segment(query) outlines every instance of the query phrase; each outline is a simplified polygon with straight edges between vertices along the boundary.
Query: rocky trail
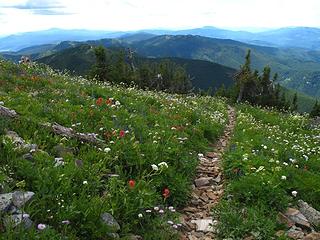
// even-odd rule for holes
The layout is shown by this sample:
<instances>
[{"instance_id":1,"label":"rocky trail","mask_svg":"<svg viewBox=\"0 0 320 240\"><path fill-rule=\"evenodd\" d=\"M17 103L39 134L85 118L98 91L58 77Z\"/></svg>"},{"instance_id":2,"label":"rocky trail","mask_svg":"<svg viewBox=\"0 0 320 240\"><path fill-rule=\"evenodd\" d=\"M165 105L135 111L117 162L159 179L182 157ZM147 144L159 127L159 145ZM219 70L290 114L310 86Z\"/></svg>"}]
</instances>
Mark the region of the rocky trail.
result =
<instances>
[{"instance_id":1,"label":"rocky trail","mask_svg":"<svg viewBox=\"0 0 320 240\"><path fill-rule=\"evenodd\" d=\"M221 163L223 152L227 149L235 125L236 115L234 108L229 107L228 112L229 122L225 129L224 133L213 147L212 146L213 151L199 156L199 164L197 170L197 175L194 181L193 188L189 205L182 210L182 222L184 231L181 234L181 240L210 240L214 239L214 233L215 231L214 226L217 222L211 217L211 209L218 203L224 192L223 171L222 173Z\"/></svg>"}]
</instances>

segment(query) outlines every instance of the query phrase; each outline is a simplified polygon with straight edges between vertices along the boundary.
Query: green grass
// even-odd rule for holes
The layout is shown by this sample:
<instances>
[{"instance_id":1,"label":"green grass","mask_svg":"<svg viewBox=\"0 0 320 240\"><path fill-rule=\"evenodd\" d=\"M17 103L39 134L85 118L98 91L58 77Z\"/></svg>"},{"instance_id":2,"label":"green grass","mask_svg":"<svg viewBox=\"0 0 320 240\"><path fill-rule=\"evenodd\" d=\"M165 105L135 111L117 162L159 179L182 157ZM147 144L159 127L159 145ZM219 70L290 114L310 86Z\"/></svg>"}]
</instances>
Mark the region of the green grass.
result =
<instances>
[{"instance_id":1,"label":"green grass","mask_svg":"<svg viewBox=\"0 0 320 240\"><path fill-rule=\"evenodd\" d=\"M124 238L129 233L138 234L147 239L178 239L176 230L166 223L168 219L177 222L179 215L166 209L169 205L178 208L184 205L188 198L197 163L197 154L206 151L209 143L215 141L222 132L227 118L226 104L218 98L175 95L146 91L101 83L90 82L80 77L72 77L58 73L46 67L34 67L20 66L0 60L0 99L6 106L19 112L19 118L12 120L0 118L0 178L5 192L20 190L34 191L35 195L23 210L29 214L35 225L42 223L48 226L41 232L34 227L28 230L21 227L14 229L5 229L1 227L1 239L108 239L109 229L101 223L100 216L102 212L109 212L115 217L121 226L120 237ZM75 140L55 135L44 124L55 122L83 133L95 133L105 142L101 147L79 142ZM35 153L32 162L22 158L25 151L16 149L4 136L7 130L16 131L26 142L37 144L41 150ZM54 167L54 158L57 153L57 145L70 148L71 152L64 154L65 166ZM156 206L165 209L165 214L145 212ZM163 167L156 171L150 165L166 162L169 168ZM168 198L163 197L162 192L165 187L171 191ZM75 162L79 158L83 163L83 167L76 167ZM135 187L130 187L128 183L131 178L135 181ZM109 173L120 175L118 177L108 178ZM114 99L110 105L104 102L110 98ZM103 99L102 104L96 104L99 98ZM71 222L67 225L61 223L66 220Z\"/></svg>"},{"instance_id":2,"label":"green grass","mask_svg":"<svg viewBox=\"0 0 320 240\"><path fill-rule=\"evenodd\" d=\"M225 197L214 211L220 219L220 238L242 239L253 234L258 239L273 239L277 230L285 228L277 223L277 215L279 211L283 211L289 206L294 205L298 199L304 200L319 210L320 188L319 184L320 178L320 163L319 158L320 148L319 129L309 129L308 117L291 114L281 114L273 110L260 109L245 105L239 105L237 109L237 124L230 148L224 155L224 169L227 182ZM292 196L292 191L298 191L297 197Z\"/></svg>"}]
</instances>

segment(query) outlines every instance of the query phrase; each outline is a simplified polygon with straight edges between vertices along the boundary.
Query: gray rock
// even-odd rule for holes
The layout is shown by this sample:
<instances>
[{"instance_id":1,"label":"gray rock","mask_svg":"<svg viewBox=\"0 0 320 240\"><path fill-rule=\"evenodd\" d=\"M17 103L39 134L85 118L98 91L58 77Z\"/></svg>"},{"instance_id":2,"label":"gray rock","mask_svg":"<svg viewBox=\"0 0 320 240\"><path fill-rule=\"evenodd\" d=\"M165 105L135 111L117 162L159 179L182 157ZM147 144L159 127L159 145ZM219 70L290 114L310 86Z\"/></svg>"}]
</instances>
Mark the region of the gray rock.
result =
<instances>
[{"instance_id":1,"label":"gray rock","mask_svg":"<svg viewBox=\"0 0 320 240\"><path fill-rule=\"evenodd\" d=\"M299 210L292 208L288 208L285 214L290 220L294 222L296 226L301 227L309 231L312 231L311 226L307 219Z\"/></svg>"},{"instance_id":2,"label":"gray rock","mask_svg":"<svg viewBox=\"0 0 320 240\"><path fill-rule=\"evenodd\" d=\"M12 202L12 195L14 194L10 193L6 193L4 194L0 194L0 212L5 211L9 208Z\"/></svg>"},{"instance_id":3,"label":"gray rock","mask_svg":"<svg viewBox=\"0 0 320 240\"><path fill-rule=\"evenodd\" d=\"M116 232L120 230L120 226L113 216L111 214L107 213L103 213L101 216L101 218L104 224L105 224L109 227L111 231Z\"/></svg>"},{"instance_id":4,"label":"gray rock","mask_svg":"<svg viewBox=\"0 0 320 240\"><path fill-rule=\"evenodd\" d=\"M320 233L314 232L312 233L311 233L306 236L305 237L303 240L319 240L320 238Z\"/></svg>"},{"instance_id":5,"label":"gray rock","mask_svg":"<svg viewBox=\"0 0 320 240\"><path fill-rule=\"evenodd\" d=\"M303 239L304 237L304 233L301 231L299 231L293 228L290 228L287 232L287 236L292 239L298 239L296 240Z\"/></svg>"},{"instance_id":6,"label":"gray rock","mask_svg":"<svg viewBox=\"0 0 320 240\"><path fill-rule=\"evenodd\" d=\"M30 217L29 214L12 214L14 215L9 215L5 217L4 221L4 225L6 228L13 227L13 228L21 224L27 229L31 228L33 224L32 220L28 217Z\"/></svg>"},{"instance_id":7,"label":"gray rock","mask_svg":"<svg viewBox=\"0 0 320 240\"><path fill-rule=\"evenodd\" d=\"M33 155L31 153L27 153L23 155L23 159L30 161L34 160L33 159Z\"/></svg>"},{"instance_id":8,"label":"gray rock","mask_svg":"<svg viewBox=\"0 0 320 240\"><path fill-rule=\"evenodd\" d=\"M23 149L30 152L30 153L35 152L39 149L38 148L37 144L25 144L24 146L23 144Z\"/></svg>"},{"instance_id":9,"label":"gray rock","mask_svg":"<svg viewBox=\"0 0 320 240\"><path fill-rule=\"evenodd\" d=\"M202 177L197 179L194 181L194 182L197 188L198 187L206 186L210 185L210 180L211 182L213 178L211 177Z\"/></svg>"},{"instance_id":10,"label":"gray rock","mask_svg":"<svg viewBox=\"0 0 320 240\"><path fill-rule=\"evenodd\" d=\"M120 239L120 238L119 234L115 233L107 233L108 240L109 239Z\"/></svg>"},{"instance_id":11,"label":"gray rock","mask_svg":"<svg viewBox=\"0 0 320 240\"><path fill-rule=\"evenodd\" d=\"M301 200L299 200L298 203L299 209L302 214L306 217L311 224L316 225L320 225L320 212L315 209L309 205L305 202Z\"/></svg>"},{"instance_id":12,"label":"gray rock","mask_svg":"<svg viewBox=\"0 0 320 240\"><path fill-rule=\"evenodd\" d=\"M20 137L19 136L16 132L12 131L7 131L6 136L4 136L11 140L14 145L19 148L24 146L25 145L25 141Z\"/></svg>"},{"instance_id":13,"label":"gray rock","mask_svg":"<svg viewBox=\"0 0 320 240\"><path fill-rule=\"evenodd\" d=\"M56 167L63 166L65 163L63 158L55 158L54 162L55 161L54 167L55 166Z\"/></svg>"},{"instance_id":14,"label":"gray rock","mask_svg":"<svg viewBox=\"0 0 320 240\"><path fill-rule=\"evenodd\" d=\"M25 205L25 203L26 203L33 197L35 193L31 192L25 192L17 191L13 193L12 197L12 201L15 206L19 208Z\"/></svg>"},{"instance_id":15,"label":"gray rock","mask_svg":"<svg viewBox=\"0 0 320 240\"><path fill-rule=\"evenodd\" d=\"M212 226L213 226L213 222L212 218L207 218L209 219L202 219L192 220L191 223L195 223L197 228L196 230L200 232L213 232L214 230Z\"/></svg>"}]
</instances>

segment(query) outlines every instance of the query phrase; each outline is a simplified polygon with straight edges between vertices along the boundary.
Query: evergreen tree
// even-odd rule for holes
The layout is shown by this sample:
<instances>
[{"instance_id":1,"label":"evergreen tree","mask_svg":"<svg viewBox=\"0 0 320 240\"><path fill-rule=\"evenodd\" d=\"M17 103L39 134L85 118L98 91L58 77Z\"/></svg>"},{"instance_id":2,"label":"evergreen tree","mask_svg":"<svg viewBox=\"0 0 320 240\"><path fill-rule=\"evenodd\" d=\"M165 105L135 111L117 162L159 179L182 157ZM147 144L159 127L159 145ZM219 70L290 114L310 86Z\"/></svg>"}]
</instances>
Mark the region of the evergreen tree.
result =
<instances>
[{"instance_id":1,"label":"evergreen tree","mask_svg":"<svg viewBox=\"0 0 320 240\"><path fill-rule=\"evenodd\" d=\"M240 69L236 75L235 77L236 83L238 87L239 91L238 93L237 102L241 102L246 89L246 84L250 81L251 73L251 66L250 68L251 61L250 56L251 52L249 49L245 58L245 63L244 65L240 67Z\"/></svg>"},{"instance_id":2,"label":"evergreen tree","mask_svg":"<svg viewBox=\"0 0 320 240\"><path fill-rule=\"evenodd\" d=\"M297 91L294 95L292 102L292 111L297 111L298 107L298 103L297 105L298 100Z\"/></svg>"},{"instance_id":3,"label":"evergreen tree","mask_svg":"<svg viewBox=\"0 0 320 240\"><path fill-rule=\"evenodd\" d=\"M100 46L94 49L94 53L96 58L96 63L91 71L90 75L96 78L101 81L107 81L108 74L107 65L106 51L104 47Z\"/></svg>"},{"instance_id":4,"label":"evergreen tree","mask_svg":"<svg viewBox=\"0 0 320 240\"><path fill-rule=\"evenodd\" d=\"M320 103L319 105L318 100L316 100L316 102L314 106L313 107L312 111L310 113L310 117L320 117Z\"/></svg>"}]
</instances>

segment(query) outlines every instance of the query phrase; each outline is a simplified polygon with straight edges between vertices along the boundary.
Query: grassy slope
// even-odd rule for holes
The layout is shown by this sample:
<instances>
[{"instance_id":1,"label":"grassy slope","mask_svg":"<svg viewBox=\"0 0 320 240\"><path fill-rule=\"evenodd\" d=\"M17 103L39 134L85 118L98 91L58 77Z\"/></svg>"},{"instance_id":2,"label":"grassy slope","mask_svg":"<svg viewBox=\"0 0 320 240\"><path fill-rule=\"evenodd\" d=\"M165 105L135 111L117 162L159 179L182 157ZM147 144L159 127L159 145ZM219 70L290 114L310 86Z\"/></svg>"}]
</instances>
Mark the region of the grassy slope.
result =
<instances>
[{"instance_id":1,"label":"grassy slope","mask_svg":"<svg viewBox=\"0 0 320 240\"><path fill-rule=\"evenodd\" d=\"M71 239L105 239L110 230L101 224L100 216L101 212L109 212L115 217L121 226L121 238L129 233L140 234L146 239L177 239L175 230L167 224L167 220L177 221L177 215L164 208L171 205L177 208L186 202L197 162L197 153L205 151L209 142L214 141L223 130L226 120L226 106L223 101L209 97L191 97L144 91L89 82L81 78L74 78L56 73L47 68L20 66L0 60L0 101L4 102L5 106L15 110L21 115L14 122L0 117L0 178L3 183L3 193L21 189L35 192L34 198L24 209L31 217L35 224L42 223L49 225L44 231L39 232L34 228L27 230L23 228L5 231L1 228L2 239L63 239L63 235ZM97 133L99 138L105 140L104 145L99 148L70 139L54 135L47 129L39 124L56 122L80 132ZM35 152L33 162L22 159L25 150L15 150L13 145L4 138L5 130L14 130L29 143L36 143L42 151ZM64 155L65 166L61 167L54 167L54 158L57 154L55 148L58 144L72 149L72 153ZM151 209L158 205L166 212L161 217L157 212L145 213L145 209ZM155 172L150 165L165 162L170 166ZM164 200L162 193L164 188L170 189L170 196ZM135 187L131 188L127 185L130 178L136 181ZM82 159L83 167L76 167L75 159ZM107 98L114 98L112 106L104 103ZM111 172L120 175L113 178L107 177ZM70 225L61 224L62 220L70 220ZM96 102L99 97L104 99L100 106ZM121 138L120 130L127 131ZM138 219L140 213L144 216Z\"/></svg>"},{"instance_id":2,"label":"grassy slope","mask_svg":"<svg viewBox=\"0 0 320 240\"><path fill-rule=\"evenodd\" d=\"M308 126L308 121L306 117L286 114L240 105L238 109L238 115L235 133L229 151L225 154L224 171L228 180L226 197L215 210L220 218L220 236L224 238L242 239L252 234L258 239L273 239L276 230L285 228L276 223L278 211L282 211L290 204L295 204L298 199L304 200L319 210L320 206L320 188L319 184L320 178L319 172L320 168L320 142L319 137L320 129L311 130ZM298 191L297 198L293 197L292 191Z\"/></svg>"}]
</instances>

